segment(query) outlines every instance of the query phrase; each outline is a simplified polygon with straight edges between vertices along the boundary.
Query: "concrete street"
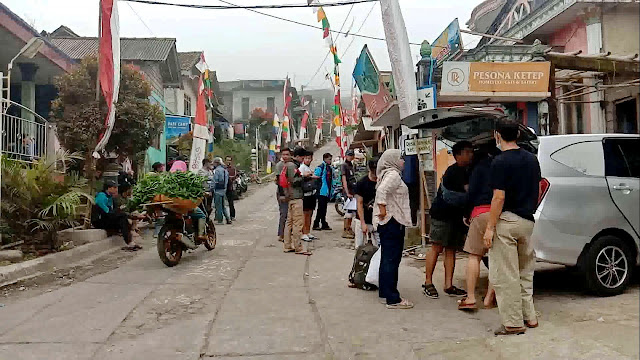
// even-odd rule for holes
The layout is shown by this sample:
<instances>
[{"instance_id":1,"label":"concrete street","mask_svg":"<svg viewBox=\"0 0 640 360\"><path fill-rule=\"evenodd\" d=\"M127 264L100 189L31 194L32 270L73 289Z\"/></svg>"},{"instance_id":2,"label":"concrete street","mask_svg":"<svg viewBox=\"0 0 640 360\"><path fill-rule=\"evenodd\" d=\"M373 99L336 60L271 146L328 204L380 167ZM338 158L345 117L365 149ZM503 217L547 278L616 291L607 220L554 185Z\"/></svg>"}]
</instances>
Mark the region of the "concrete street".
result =
<instances>
[{"instance_id":1,"label":"concrete street","mask_svg":"<svg viewBox=\"0 0 640 360\"><path fill-rule=\"evenodd\" d=\"M536 303L540 316L540 327L520 336L494 338L491 330L500 324L497 309L469 314L456 310L456 299L443 296L436 301L422 296L420 285L424 280L424 272L413 259L405 258L400 270L400 293L417 304L413 310L388 310L378 302L377 293L347 288L346 284L353 257L346 240L340 238L341 220L331 206L329 210L333 232L318 232L314 254L310 257L284 253L276 235L278 217L273 184L267 184L237 203L238 222L218 227L218 247L209 253L203 248L185 255L178 266L168 269L159 259L152 239L146 239L144 250L107 272L32 296L0 298L0 352L0 360L39 359L154 360L197 359L201 358L263 360L288 359L461 359L465 356L476 359L637 359L639 355L638 286L637 280L624 295L600 298L585 294L579 284L579 276L564 268L544 266L536 276ZM464 261L462 256L456 272L456 285L463 287ZM442 296L443 269L441 262L437 268L437 286ZM486 285L487 272L483 269L481 285ZM316 156L317 162L326 149L320 149Z\"/></svg>"}]
</instances>

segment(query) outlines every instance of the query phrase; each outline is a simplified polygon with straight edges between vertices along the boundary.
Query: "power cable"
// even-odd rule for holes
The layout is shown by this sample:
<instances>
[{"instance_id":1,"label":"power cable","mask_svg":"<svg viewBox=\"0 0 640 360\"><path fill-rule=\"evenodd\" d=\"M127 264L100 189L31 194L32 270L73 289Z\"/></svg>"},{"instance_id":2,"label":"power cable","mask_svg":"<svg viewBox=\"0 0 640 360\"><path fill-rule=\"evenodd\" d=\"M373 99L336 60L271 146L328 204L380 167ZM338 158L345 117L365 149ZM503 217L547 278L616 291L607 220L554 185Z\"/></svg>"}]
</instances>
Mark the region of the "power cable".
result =
<instances>
[{"instance_id":1,"label":"power cable","mask_svg":"<svg viewBox=\"0 0 640 360\"><path fill-rule=\"evenodd\" d=\"M146 23L132 6L130 3L126 3L129 7L134 13L143 25L145 26L152 36L156 36L155 35L148 25Z\"/></svg>"},{"instance_id":2,"label":"power cable","mask_svg":"<svg viewBox=\"0 0 640 360\"><path fill-rule=\"evenodd\" d=\"M329 7L352 5L370 2L375 2L379 0L350 0L321 4L317 3L309 5L310 4L290 4L268 5L248 5L244 6L232 5L228 6L216 5L190 4L173 3L153 0L121 0L124 1L134 2L152 5L162 5L190 8L219 10L236 9L273 9L296 8Z\"/></svg>"},{"instance_id":3,"label":"power cable","mask_svg":"<svg viewBox=\"0 0 640 360\"><path fill-rule=\"evenodd\" d=\"M360 31L362 31L361 30L371 14L374 9L376 4L374 3L373 5L367 14L365 18L360 26L356 32L356 33ZM349 44L345 49L341 57L342 58L343 58L347 51L351 46L355 40L355 36L354 38L352 38L350 43Z\"/></svg>"}]
</instances>

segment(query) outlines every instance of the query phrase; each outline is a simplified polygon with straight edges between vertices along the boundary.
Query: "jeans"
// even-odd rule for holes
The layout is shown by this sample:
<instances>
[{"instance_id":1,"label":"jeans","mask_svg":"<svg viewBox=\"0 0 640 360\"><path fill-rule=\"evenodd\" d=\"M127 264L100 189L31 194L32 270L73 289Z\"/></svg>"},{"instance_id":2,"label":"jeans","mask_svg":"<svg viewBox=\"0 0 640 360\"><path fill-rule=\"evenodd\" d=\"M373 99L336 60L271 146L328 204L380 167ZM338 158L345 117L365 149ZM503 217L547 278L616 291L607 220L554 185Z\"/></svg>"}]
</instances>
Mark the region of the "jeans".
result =
<instances>
[{"instance_id":1,"label":"jeans","mask_svg":"<svg viewBox=\"0 0 640 360\"><path fill-rule=\"evenodd\" d=\"M278 201L279 207L279 217L278 236L280 237L284 237L286 223L288 215L288 209L289 207L288 202L282 202Z\"/></svg>"},{"instance_id":2,"label":"jeans","mask_svg":"<svg viewBox=\"0 0 640 360\"><path fill-rule=\"evenodd\" d=\"M235 220L236 215L235 204L234 206L235 196L235 192L232 190L227 190L226 195L229 207L230 217Z\"/></svg>"},{"instance_id":3,"label":"jeans","mask_svg":"<svg viewBox=\"0 0 640 360\"><path fill-rule=\"evenodd\" d=\"M223 221L223 214L224 216L225 220L230 221L230 217L228 211L225 206L225 201L224 201L226 196L223 194L216 194L218 193L214 194L214 199L216 211L215 220L220 223Z\"/></svg>"},{"instance_id":4,"label":"jeans","mask_svg":"<svg viewBox=\"0 0 640 360\"><path fill-rule=\"evenodd\" d=\"M378 225L378 231L380 238L381 252L381 258L379 274L379 297L386 298L388 305L400 303L402 299L397 288L399 267L401 261L404 244L405 231L405 227L399 223L392 217L385 225Z\"/></svg>"},{"instance_id":5,"label":"jeans","mask_svg":"<svg viewBox=\"0 0 640 360\"><path fill-rule=\"evenodd\" d=\"M317 196L318 202L316 216L314 223L314 227L318 227L320 225L328 225L326 220L326 216L328 203L330 199L326 196L319 195Z\"/></svg>"}]
</instances>

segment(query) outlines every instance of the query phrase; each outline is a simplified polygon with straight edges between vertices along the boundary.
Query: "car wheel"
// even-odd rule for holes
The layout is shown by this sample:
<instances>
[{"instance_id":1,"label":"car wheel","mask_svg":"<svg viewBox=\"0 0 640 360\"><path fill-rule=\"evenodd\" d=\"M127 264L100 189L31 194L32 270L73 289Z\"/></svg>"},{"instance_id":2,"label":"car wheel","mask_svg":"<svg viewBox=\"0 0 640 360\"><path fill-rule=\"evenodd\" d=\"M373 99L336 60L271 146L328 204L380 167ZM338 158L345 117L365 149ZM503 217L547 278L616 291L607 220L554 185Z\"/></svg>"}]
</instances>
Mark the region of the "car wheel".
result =
<instances>
[{"instance_id":1,"label":"car wheel","mask_svg":"<svg viewBox=\"0 0 640 360\"><path fill-rule=\"evenodd\" d=\"M583 267L587 288L597 294L603 296L617 295L623 292L631 279L632 271L634 265L632 253L624 242L617 237L606 235L595 240L589 249L584 259Z\"/></svg>"}]
</instances>

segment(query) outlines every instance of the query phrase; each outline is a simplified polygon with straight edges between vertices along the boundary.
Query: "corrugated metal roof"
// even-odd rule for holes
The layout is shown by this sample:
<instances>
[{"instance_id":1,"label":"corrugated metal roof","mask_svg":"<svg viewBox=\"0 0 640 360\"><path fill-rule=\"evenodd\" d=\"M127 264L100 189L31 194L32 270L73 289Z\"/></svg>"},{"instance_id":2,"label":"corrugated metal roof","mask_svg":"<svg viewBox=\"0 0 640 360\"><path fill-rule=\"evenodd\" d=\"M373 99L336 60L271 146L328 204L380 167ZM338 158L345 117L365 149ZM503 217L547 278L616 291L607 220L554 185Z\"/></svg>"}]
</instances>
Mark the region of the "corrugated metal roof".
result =
<instances>
[{"instance_id":1,"label":"corrugated metal roof","mask_svg":"<svg viewBox=\"0 0 640 360\"><path fill-rule=\"evenodd\" d=\"M176 42L176 38L121 38L121 60L128 60L157 61L165 61ZM51 42L73 59L81 59L89 55L93 55L97 54L98 48L98 39L94 37L62 38L53 37Z\"/></svg>"},{"instance_id":2,"label":"corrugated metal roof","mask_svg":"<svg viewBox=\"0 0 640 360\"><path fill-rule=\"evenodd\" d=\"M190 70L193 66L199 62L201 51L195 51L193 52L178 52L178 57L180 64L181 70Z\"/></svg>"}]
</instances>

